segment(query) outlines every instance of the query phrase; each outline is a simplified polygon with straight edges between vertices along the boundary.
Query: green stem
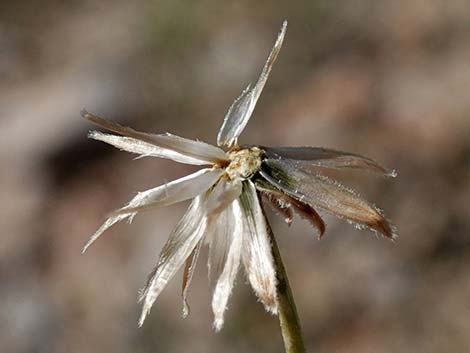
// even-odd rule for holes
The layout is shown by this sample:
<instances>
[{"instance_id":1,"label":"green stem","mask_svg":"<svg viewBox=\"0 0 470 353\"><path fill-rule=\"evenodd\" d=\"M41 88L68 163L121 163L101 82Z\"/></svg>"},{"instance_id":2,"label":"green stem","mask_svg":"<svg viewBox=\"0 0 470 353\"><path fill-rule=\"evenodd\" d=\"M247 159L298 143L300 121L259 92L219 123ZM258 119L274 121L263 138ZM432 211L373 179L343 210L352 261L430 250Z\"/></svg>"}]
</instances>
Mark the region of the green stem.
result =
<instances>
[{"instance_id":1,"label":"green stem","mask_svg":"<svg viewBox=\"0 0 470 353\"><path fill-rule=\"evenodd\" d=\"M277 243L270 225L266 218L267 227L270 238L273 257L277 275L277 291L279 304L278 313L282 335L286 353L305 353L306 351L303 340L300 322L291 288L289 284L287 273L283 263Z\"/></svg>"}]
</instances>

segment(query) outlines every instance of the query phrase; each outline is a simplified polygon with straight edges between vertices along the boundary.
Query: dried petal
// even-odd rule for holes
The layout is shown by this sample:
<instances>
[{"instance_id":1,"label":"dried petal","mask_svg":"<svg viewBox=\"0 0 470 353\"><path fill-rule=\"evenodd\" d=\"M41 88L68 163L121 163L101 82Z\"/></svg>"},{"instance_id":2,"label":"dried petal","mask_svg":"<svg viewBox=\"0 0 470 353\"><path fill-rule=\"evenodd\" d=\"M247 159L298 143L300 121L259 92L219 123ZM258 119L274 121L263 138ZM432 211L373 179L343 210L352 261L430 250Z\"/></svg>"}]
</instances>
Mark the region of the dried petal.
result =
<instances>
[{"instance_id":1,"label":"dried petal","mask_svg":"<svg viewBox=\"0 0 470 353\"><path fill-rule=\"evenodd\" d=\"M108 218L100 227L89 239L83 247L81 253L85 253L88 248L108 229L115 224L127 218L133 216L129 214L125 214L127 215L119 215L111 217Z\"/></svg>"},{"instance_id":2,"label":"dried petal","mask_svg":"<svg viewBox=\"0 0 470 353\"><path fill-rule=\"evenodd\" d=\"M133 200L126 206L115 211L111 215L111 216L125 214L134 213L159 207L166 206L193 198L212 187L223 174L224 170L216 168L217 169L202 169L194 173L155 188L142 192L138 194L139 198L138 202Z\"/></svg>"},{"instance_id":3,"label":"dried petal","mask_svg":"<svg viewBox=\"0 0 470 353\"><path fill-rule=\"evenodd\" d=\"M205 238L208 242L209 248L208 260L207 264L208 268L208 277L211 282L215 282L221 274L226 261L227 251L229 248L230 238L235 228L236 219L232 215L233 212L231 204L217 216L211 219L209 231L207 233Z\"/></svg>"},{"instance_id":4,"label":"dried petal","mask_svg":"<svg viewBox=\"0 0 470 353\"><path fill-rule=\"evenodd\" d=\"M253 87L248 86L234 102L227 112L217 137L217 144L220 146L224 145L225 146L230 147L236 144L237 139L245 127L253 112L259 97L263 89L268 78L273 65L281 48L286 31L287 21L284 21L281 30L273 47L257 82Z\"/></svg>"},{"instance_id":5,"label":"dried petal","mask_svg":"<svg viewBox=\"0 0 470 353\"><path fill-rule=\"evenodd\" d=\"M278 197L274 194L269 192L261 192L261 195L264 201L268 202L271 206L278 214L284 218L284 222L288 225L290 226L293 220L293 214L291 204L286 204L283 200L283 199Z\"/></svg>"},{"instance_id":6,"label":"dried petal","mask_svg":"<svg viewBox=\"0 0 470 353\"><path fill-rule=\"evenodd\" d=\"M212 300L212 308L214 315L214 327L217 332L222 328L224 321L224 314L226 310L229 297L230 297L236 276L238 272L241 256L243 237L243 231L241 219L242 215L239 201L237 199L221 213L218 221L210 251L209 262L211 274L217 274L217 280L213 291Z\"/></svg>"},{"instance_id":7,"label":"dried petal","mask_svg":"<svg viewBox=\"0 0 470 353\"><path fill-rule=\"evenodd\" d=\"M310 222L312 226L318 230L318 238L321 239L325 233L326 227L325 223L321 217L315 209L308 204L299 201L295 199L291 198L292 200L292 206L299 215L304 219Z\"/></svg>"},{"instance_id":8,"label":"dried petal","mask_svg":"<svg viewBox=\"0 0 470 353\"><path fill-rule=\"evenodd\" d=\"M267 158L272 159L287 159L298 162L300 167L305 166L313 166L325 168L336 169L349 168L366 170L381 173L387 176L395 177L397 173L393 170L391 171L386 169L373 160L359 155L325 148L307 147L259 147L264 150Z\"/></svg>"},{"instance_id":9,"label":"dried petal","mask_svg":"<svg viewBox=\"0 0 470 353\"><path fill-rule=\"evenodd\" d=\"M206 161L190 157L172 150L161 148L141 140L130 137L125 137L104 133L97 131L90 131L87 137L107 143L123 151L139 154L137 158L150 157L154 157L170 159L176 162L181 163L195 165L204 165L211 164Z\"/></svg>"},{"instance_id":10,"label":"dried petal","mask_svg":"<svg viewBox=\"0 0 470 353\"><path fill-rule=\"evenodd\" d=\"M238 198L242 191L242 182L238 179L229 179L222 177L218 183L214 187L208 197L206 209L209 217L218 215L222 211L236 199Z\"/></svg>"},{"instance_id":11,"label":"dried petal","mask_svg":"<svg viewBox=\"0 0 470 353\"><path fill-rule=\"evenodd\" d=\"M202 238L206 229L207 223L207 219L205 216L205 203L204 196L198 196L193 201L189 208L172 233L161 251L157 265L150 275L144 288L140 299L144 302L142 312L139 323L141 327L152 306L155 301L168 282L183 264L193 251Z\"/></svg>"},{"instance_id":12,"label":"dried petal","mask_svg":"<svg viewBox=\"0 0 470 353\"><path fill-rule=\"evenodd\" d=\"M131 220L137 213L147 207L151 208L168 205L190 199L202 193L211 187L221 175L223 171L219 169L203 169L194 173L166 184L143 192L139 192L127 205L111 214L101 227L93 234L82 249L82 254L109 228L116 223L128 218Z\"/></svg>"},{"instance_id":13,"label":"dried petal","mask_svg":"<svg viewBox=\"0 0 470 353\"><path fill-rule=\"evenodd\" d=\"M183 305L182 315L184 319L189 315L190 309L187 298L189 290L190 283L191 283L197 262L202 244L204 243L201 239L186 261L183 273L182 293Z\"/></svg>"},{"instance_id":14,"label":"dried petal","mask_svg":"<svg viewBox=\"0 0 470 353\"><path fill-rule=\"evenodd\" d=\"M122 126L119 124L91 114L84 110L81 113L84 118L103 128L127 137L133 138L158 147L164 149L172 151L190 158L192 160L199 160L201 164L216 164L227 160L227 156L225 152L219 148L203 142L201 141L196 141L169 134L151 134L137 131L131 128Z\"/></svg>"},{"instance_id":15,"label":"dried petal","mask_svg":"<svg viewBox=\"0 0 470 353\"><path fill-rule=\"evenodd\" d=\"M314 207L319 207L336 215L344 218L360 226L366 226L390 238L394 238L396 234L394 228L381 213L378 209L373 206L350 190L335 182L323 176L310 174L298 168L294 162L286 160L265 159L261 175L274 186L302 202L310 205Z\"/></svg>"},{"instance_id":16,"label":"dried petal","mask_svg":"<svg viewBox=\"0 0 470 353\"><path fill-rule=\"evenodd\" d=\"M243 183L243 191L240 197L240 202L243 214L244 226L245 230L243 243L242 256L244 267L251 285L254 291L267 310L275 314L278 306L276 291L276 284L277 282L267 227L266 220L260 205L257 193L253 184L250 180Z\"/></svg>"},{"instance_id":17,"label":"dried petal","mask_svg":"<svg viewBox=\"0 0 470 353\"><path fill-rule=\"evenodd\" d=\"M319 233L318 237L321 238L325 232L326 226L323 220L313 207L290 196L284 193L265 180L259 178L255 183L256 189L268 198L275 205L273 206L279 205L281 211L286 210L290 211L288 214L290 222L285 221L289 224L292 220L292 210L295 210L302 218L307 220L317 229Z\"/></svg>"}]
</instances>

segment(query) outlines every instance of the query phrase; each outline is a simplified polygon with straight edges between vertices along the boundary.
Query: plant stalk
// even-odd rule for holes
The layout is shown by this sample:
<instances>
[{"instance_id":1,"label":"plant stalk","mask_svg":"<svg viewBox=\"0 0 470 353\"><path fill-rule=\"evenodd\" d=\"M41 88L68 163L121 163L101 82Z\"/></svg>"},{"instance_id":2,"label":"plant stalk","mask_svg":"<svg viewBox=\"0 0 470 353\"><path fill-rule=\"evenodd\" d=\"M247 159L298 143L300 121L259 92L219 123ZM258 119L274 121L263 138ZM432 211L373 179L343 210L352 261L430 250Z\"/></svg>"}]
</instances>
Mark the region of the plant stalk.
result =
<instances>
[{"instance_id":1,"label":"plant stalk","mask_svg":"<svg viewBox=\"0 0 470 353\"><path fill-rule=\"evenodd\" d=\"M288 280L288 276L282 260L278 246L270 225L265 215L268 233L270 238L272 252L277 276L277 292L279 305L278 312L279 320L286 353L306 353L300 322L291 288Z\"/></svg>"}]
</instances>

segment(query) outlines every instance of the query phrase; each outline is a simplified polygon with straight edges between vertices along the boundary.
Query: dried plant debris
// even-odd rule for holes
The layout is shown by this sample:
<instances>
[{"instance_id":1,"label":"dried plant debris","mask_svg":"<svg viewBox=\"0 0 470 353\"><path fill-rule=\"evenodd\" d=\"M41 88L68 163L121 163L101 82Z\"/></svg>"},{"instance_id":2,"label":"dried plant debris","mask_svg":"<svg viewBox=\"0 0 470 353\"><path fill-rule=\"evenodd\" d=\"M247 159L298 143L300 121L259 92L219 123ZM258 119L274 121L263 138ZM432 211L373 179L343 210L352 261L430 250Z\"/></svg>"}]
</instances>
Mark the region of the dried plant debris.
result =
<instances>
[{"instance_id":1,"label":"dried plant debris","mask_svg":"<svg viewBox=\"0 0 470 353\"><path fill-rule=\"evenodd\" d=\"M161 252L157 263L141 293L140 300L144 303L139 325L142 325L156 299L178 270L184 266L182 293L183 301L183 317L189 314L187 295L202 244L210 244L208 264L212 286L212 308L214 315L214 328L220 331L224 322L224 315L239 267L242 266L255 293L268 312L276 314L278 306L276 291L276 276L266 222L261 203L262 198L271 204L289 225L292 221L294 212L309 221L321 237L325 231L325 224L317 210L323 210L345 219L361 227L366 227L391 239L397 235L395 229L378 208L364 200L356 193L314 171L310 167L337 169L352 168L375 172L388 176L395 176L394 172L385 169L372 160L358 155L321 148L305 147L287 147L239 146L237 140L250 118L280 50L286 33L287 22L284 23L257 82L247 88L228 110L218 134L216 146L170 134L153 134L140 132L96 116L84 110L81 116L113 134L91 131L89 137L112 145L122 150L136 154L140 157L157 157L170 159L180 163L207 166L195 173L138 194L124 206L111 213L104 223L92 236L83 248L83 252L111 226L125 219L131 221L136 213L192 199L190 206L169 237Z\"/></svg>"}]
</instances>

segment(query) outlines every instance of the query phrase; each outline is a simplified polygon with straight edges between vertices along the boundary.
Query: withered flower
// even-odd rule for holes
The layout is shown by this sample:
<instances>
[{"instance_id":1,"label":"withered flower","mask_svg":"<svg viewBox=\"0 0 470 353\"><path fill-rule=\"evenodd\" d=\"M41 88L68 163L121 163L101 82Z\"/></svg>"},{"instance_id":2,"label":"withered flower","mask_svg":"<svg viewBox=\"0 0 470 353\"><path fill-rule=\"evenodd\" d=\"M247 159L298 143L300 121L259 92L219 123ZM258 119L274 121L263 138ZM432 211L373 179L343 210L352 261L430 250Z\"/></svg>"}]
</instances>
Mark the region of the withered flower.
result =
<instances>
[{"instance_id":1,"label":"withered flower","mask_svg":"<svg viewBox=\"0 0 470 353\"><path fill-rule=\"evenodd\" d=\"M261 197L267 201L290 223L295 212L312 223L317 229L320 236L325 232L325 225L317 210L326 211L349 221L361 227L366 227L389 238L395 237L395 231L380 210L340 184L320 174L322 169L356 168L389 175L393 175L372 160L358 155L321 148L307 147L286 147L240 146L237 142L251 115L282 45L287 25L285 21L257 82L245 89L228 110L217 137L217 147L201 141L196 141L169 134L152 134L140 132L82 111L82 116L97 125L119 135L107 134L96 131L90 132L89 137L112 145L122 150L137 154L141 157L156 157L167 158L181 163L209 166L192 174L152 189L139 193L125 206L112 213L85 245L83 252L106 230L117 222L127 219L131 221L138 212L164 206L191 199L192 203L169 237L161 252L156 266L150 275L141 295L144 307L138 325L143 323L157 297L179 269L184 265L182 297L184 317L188 314L187 294L201 247L205 243L209 245L208 267L213 286L212 303L215 330L220 330L224 321L224 314L240 264L244 267L246 275L255 293L268 312L276 314L278 307L276 288L276 275L265 216L260 201Z\"/></svg>"}]
</instances>

